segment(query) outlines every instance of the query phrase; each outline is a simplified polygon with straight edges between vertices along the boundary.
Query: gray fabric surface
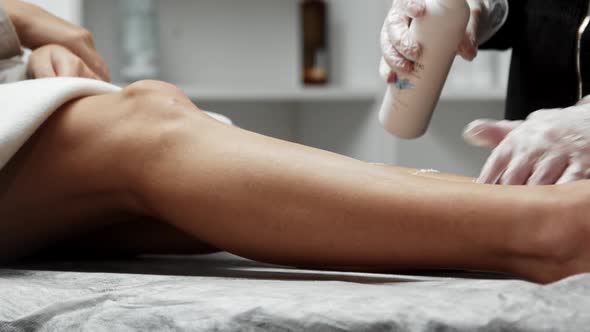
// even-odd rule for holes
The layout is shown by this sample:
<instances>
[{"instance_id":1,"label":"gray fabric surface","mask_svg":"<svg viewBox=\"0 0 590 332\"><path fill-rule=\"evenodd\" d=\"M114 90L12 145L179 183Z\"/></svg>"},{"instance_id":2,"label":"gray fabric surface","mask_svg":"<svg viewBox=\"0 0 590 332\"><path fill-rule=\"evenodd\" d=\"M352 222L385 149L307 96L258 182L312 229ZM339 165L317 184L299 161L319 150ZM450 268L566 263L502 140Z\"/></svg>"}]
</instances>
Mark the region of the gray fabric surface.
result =
<instances>
[{"instance_id":1,"label":"gray fabric surface","mask_svg":"<svg viewBox=\"0 0 590 332\"><path fill-rule=\"evenodd\" d=\"M542 286L521 281L397 276L380 274L363 274L296 270L255 263L227 255L214 255L202 257L152 257L125 261L53 262L37 263L0 269L0 331L300 331L590 331L590 275L574 277L552 285Z\"/></svg>"}]
</instances>

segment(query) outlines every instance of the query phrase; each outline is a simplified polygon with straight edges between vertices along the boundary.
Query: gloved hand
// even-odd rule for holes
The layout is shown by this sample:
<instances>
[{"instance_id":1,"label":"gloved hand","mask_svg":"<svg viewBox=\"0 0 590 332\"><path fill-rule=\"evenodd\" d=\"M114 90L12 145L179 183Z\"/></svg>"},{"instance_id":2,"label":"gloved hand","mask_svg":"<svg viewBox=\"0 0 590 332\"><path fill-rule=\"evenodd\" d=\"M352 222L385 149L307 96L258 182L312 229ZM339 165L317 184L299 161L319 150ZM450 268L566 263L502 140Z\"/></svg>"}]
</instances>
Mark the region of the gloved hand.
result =
<instances>
[{"instance_id":1,"label":"gloved hand","mask_svg":"<svg viewBox=\"0 0 590 332\"><path fill-rule=\"evenodd\" d=\"M541 185L562 184L590 178L590 104L581 103L571 108L543 110L531 114L526 121L496 121L479 120L475 121L468 126L464 133L465 140L474 145L484 147L495 148L483 169L478 182L488 184L517 185Z\"/></svg>"},{"instance_id":2,"label":"gloved hand","mask_svg":"<svg viewBox=\"0 0 590 332\"><path fill-rule=\"evenodd\" d=\"M100 80L99 75L93 72L85 62L79 57L66 48L58 45L49 44L32 51L28 64L28 76L31 78L60 77L82 77Z\"/></svg>"},{"instance_id":3,"label":"gloved hand","mask_svg":"<svg viewBox=\"0 0 590 332\"><path fill-rule=\"evenodd\" d=\"M420 56L423 47L411 36L409 28L412 19L426 15L425 0L393 0L392 8L386 18L381 34L382 58L380 68L380 75L390 84L394 79L396 73L408 73L412 71L414 63ZM479 44L485 42L499 30L506 20L508 13L508 5L507 0L467 0L471 11L471 15L464 38L458 48L458 54L468 61L473 60L477 54Z\"/></svg>"}]
</instances>

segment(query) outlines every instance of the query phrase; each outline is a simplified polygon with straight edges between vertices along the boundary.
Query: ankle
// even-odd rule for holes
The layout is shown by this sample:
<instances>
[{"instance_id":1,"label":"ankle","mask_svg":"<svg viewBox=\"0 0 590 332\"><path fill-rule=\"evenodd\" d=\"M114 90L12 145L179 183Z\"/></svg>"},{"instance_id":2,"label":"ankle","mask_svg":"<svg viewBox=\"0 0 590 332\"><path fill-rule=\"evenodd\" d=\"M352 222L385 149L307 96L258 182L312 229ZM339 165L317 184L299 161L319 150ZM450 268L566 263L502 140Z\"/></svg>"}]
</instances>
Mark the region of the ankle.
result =
<instances>
[{"instance_id":1,"label":"ankle","mask_svg":"<svg viewBox=\"0 0 590 332\"><path fill-rule=\"evenodd\" d=\"M588 239L589 231L585 218L588 203L588 199L574 188L569 186L565 187L559 187L547 188L549 198L536 207L536 218L531 219L530 230L523 229L520 251L520 256L513 267L516 274L544 283L558 280L580 272L584 269L580 264L580 253L584 251L583 247Z\"/></svg>"}]
</instances>

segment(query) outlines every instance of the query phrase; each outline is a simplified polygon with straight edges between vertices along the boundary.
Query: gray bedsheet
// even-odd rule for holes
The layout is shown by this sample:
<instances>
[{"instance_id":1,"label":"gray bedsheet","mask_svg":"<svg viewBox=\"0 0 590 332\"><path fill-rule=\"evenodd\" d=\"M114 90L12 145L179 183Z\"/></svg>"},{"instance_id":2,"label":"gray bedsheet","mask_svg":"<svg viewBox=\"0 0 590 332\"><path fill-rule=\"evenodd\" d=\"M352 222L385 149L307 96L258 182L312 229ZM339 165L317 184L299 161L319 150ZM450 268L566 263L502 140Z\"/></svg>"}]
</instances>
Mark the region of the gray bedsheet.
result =
<instances>
[{"instance_id":1,"label":"gray bedsheet","mask_svg":"<svg viewBox=\"0 0 590 332\"><path fill-rule=\"evenodd\" d=\"M199 257L148 257L126 261L64 262L47 262L0 269L0 331L259 331L590 331L590 275L577 276L552 285L542 286L516 280L496 280L326 272L297 270L256 263L225 254Z\"/></svg>"}]
</instances>

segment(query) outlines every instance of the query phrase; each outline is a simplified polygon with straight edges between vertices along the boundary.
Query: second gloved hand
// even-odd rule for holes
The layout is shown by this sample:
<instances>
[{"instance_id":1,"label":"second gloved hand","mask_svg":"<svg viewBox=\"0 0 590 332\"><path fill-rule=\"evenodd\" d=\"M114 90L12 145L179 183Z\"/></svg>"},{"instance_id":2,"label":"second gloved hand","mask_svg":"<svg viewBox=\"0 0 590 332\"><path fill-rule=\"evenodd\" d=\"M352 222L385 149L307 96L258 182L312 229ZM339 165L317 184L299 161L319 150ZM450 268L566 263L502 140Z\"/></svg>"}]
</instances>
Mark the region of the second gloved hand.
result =
<instances>
[{"instance_id":1,"label":"second gloved hand","mask_svg":"<svg viewBox=\"0 0 590 332\"><path fill-rule=\"evenodd\" d=\"M425 0L393 0L392 7L385 20L381 34L382 58L380 68L380 74L388 83L392 82L396 73L407 73L413 70L414 63L421 56L422 46L410 34L410 24L413 19L427 15ZM470 61L476 57L479 44L485 41L498 31L506 20L508 13L508 5L507 0L467 0L471 11L471 15L464 38L458 48L458 54L465 59Z\"/></svg>"},{"instance_id":2,"label":"second gloved hand","mask_svg":"<svg viewBox=\"0 0 590 332\"><path fill-rule=\"evenodd\" d=\"M573 107L562 109L541 110L531 114L526 121L494 121L478 120L469 125L464 134L465 139L472 144L485 147L495 148L483 169L478 182L488 184L519 185L541 185L562 184L590 178L590 104L580 104Z\"/></svg>"}]
</instances>

